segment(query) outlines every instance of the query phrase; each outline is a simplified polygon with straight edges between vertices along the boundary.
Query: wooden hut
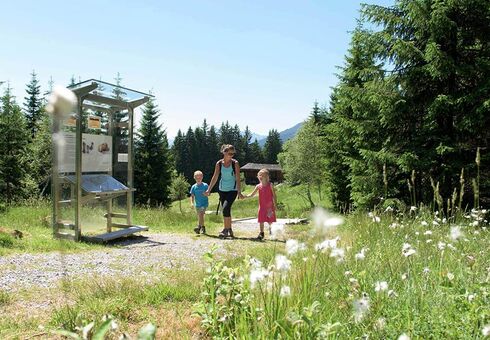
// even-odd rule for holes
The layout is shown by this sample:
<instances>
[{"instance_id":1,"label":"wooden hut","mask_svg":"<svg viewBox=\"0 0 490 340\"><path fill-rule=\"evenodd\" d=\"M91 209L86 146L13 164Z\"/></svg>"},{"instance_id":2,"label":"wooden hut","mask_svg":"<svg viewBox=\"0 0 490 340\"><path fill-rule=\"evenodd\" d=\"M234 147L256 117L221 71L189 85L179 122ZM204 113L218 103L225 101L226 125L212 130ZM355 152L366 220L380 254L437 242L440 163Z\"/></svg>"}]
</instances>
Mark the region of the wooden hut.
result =
<instances>
[{"instance_id":1,"label":"wooden hut","mask_svg":"<svg viewBox=\"0 0 490 340\"><path fill-rule=\"evenodd\" d=\"M244 173L245 179L245 183L248 185L254 185L259 183L257 176L259 170L264 168L268 170L270 175L270 181L274 183L280 183L284 181L282 169L279 164L264 164L252 163L248 163L239 169Z\"/></svg>"}]
</instances>

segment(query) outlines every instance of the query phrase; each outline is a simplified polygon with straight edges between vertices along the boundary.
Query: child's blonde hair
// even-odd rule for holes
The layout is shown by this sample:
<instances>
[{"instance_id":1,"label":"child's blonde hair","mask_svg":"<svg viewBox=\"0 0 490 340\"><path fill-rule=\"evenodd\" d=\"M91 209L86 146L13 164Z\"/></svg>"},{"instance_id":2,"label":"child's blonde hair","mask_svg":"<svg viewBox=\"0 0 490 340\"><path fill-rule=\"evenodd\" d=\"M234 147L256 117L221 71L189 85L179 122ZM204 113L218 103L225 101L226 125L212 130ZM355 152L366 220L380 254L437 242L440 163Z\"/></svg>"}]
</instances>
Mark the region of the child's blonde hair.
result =
<instances>
[{"instance_id":1,"label":"child's blonde hair","mask_svg":"<svg viewBox=\"0 0 490 340\"><path fill-rule=\"evenodd\" d=\"M203 176L203 172L199 170L196 170L194 173L193 177L195 178L198 174L199 175Z\"/></svg>"},{"instance_id":2,"label":"child's blonde hair","mask_svg":"<svg viewBox=\"0 0 490 340\"><path fill-rule=\"evenodd\" d=\"M268 169L264 168L262 169L258 172L258 175L266 175L268 179L269 177L269 173Z\"/></svg>"}]
</instances>

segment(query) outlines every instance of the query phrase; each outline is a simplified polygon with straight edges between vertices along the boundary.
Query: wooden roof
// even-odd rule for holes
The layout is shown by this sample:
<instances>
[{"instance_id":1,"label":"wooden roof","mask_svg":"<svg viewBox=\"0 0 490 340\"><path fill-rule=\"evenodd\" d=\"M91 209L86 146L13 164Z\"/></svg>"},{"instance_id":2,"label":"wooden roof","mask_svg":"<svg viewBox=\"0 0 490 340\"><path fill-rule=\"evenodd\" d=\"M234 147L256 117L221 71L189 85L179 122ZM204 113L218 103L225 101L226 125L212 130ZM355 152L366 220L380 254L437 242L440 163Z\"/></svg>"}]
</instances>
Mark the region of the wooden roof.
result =
<instances>
[{"instance_id":1,"label":"wooden roof","mask_svg":"<svg viewBox=\"0 0 490 340\"><path fill-rule=\"evenodd\" d=\"M279 164L266 164L252 163L248 163L242 167L241 168L241 169L246 170L259 170L264 168L270 171L282 171L282 169Z\"/></svg>"}]
</instances>

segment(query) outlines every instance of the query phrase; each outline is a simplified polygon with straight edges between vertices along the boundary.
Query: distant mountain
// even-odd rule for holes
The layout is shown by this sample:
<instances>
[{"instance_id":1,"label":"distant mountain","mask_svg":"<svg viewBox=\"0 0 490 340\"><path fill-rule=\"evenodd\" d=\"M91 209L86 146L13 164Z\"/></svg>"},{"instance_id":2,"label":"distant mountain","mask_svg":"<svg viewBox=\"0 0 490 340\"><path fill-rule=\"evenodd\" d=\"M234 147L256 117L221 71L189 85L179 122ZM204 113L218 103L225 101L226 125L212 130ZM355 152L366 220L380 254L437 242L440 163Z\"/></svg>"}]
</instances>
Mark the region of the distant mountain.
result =
<instances>
[{"instance_id":1,"label":"distant mountain","mask_svg":"<svg viewBox=\"0 0 490 340\"><path fill-rule=\"evenodd\" d=\"M283 143L290 139L294 137L303 124L303 122L300 122L292 127L280 132L280 137ZM267 136L262 139L258 140L259 143L262 148L265 144Z\"/></svg>"},{"instance_id":2,"label":"distant mountain","mask_svg":"<svg viewBox=\"0 0 490 340\"><path fill-rule=\"evenodd\" d=\"M266 135L262 135L254 133L252 133L251 143L252 141L253 143L256 138L257 140L258 141L259 141L267 137Z\"/></svg>"}]
</instances>

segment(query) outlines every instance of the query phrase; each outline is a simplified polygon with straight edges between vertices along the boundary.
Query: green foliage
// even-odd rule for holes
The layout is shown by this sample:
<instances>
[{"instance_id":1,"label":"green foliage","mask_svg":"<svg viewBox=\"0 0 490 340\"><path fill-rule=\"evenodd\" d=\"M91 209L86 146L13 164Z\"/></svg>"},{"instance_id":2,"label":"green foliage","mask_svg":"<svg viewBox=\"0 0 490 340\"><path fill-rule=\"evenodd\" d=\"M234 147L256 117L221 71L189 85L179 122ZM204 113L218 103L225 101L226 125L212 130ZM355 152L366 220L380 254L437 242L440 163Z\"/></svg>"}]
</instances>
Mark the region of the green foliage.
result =
<instances>
[{"instance_id":1,"label":"green foliage","mask_svg":"<svg viewBox=\"0 0 490 340\"><path fill-rule=\"evenodd\" d=\"M27 86L26 90L27 96L24 103L24 113L26 120L26 124L30 134L30 138L34 138L37 132L38 128L38 124L43 114L44 109L42 103L40 95L40 86L35 71L32 71L31 76L31 80Z\"/></svg>"},{"instance_id":2,"label":"green foliage","mask_svg":"<svg viewBox=\"0 0 490 340\"><path fill-rule=\"evenodd\" d=\"M295 137L285 143L283 152L279 154L278 158L285 175L287 182L293 185L302 184L306 186L306 194L311 207L316 206L311 196L312 187L318 191L320 201L321 199L321 186L325 183L324 158L324 146L320 126L315 123L315 118L312 117L306 122L302 126Z\"/></svg>"},{"instance_id":3,"label":"green foliage","mask_svg":"<svg viewBox=\"0 0 490 340\"><path fill-rule=\"evenodd\" d=\"M490 66L487 61L490 50L490 26L488 22L490 7L488 1L479 0L460 3L452 1L419 1L399 0L391 7L363 5L359 25L352 35L351 46L339 75L339 84L334 88L328 118L324 124L328 149L326 160L329 184L332 189L332 199L338 207L353 204L359 207L374 206L387 197L403 200L430 203L433 193L428 177L441 184L441 195L445 201L451 197L455 188L459 188L459 175L462 168L471 179L477 176L474 158L477 148L487 144L490 139L490 129L484 128L490 125L488 101ZM485 197L481 203L488 204L490 195L488 160L482 172L481 190ZM417 173L417 180L413 185L416 191L412 195L406 184L414 169ZM489 159L490 155L486 152L481 155L483 166L483 158ZM471 197L467 195L465 204L471 204Z\"/></svg>"},{"instance_id":4,"label":"green foliage","mask_svg":"<svg viewBox=\"0 0 490 340\"><path fill-rule=\"evenodd\" d=\"M242 134L237 124L233 126L228 122L224 122L218 130L213 126L209 126L204 119L202 126L194 128L190 127L184 134L180 129L172 145L172 152L177 172L183 174L189 182L193 182L193 172L200 169L204 175L204 182L209 183L214 172L216 161L223 157L219 150L222 144L230 144L234 145L236 152L235 157L241 165L251 162L259 163L263 162L263 158L262 151L257 141L251 143L252 133L247 126Z\"/></svg>"},{"instance_id":5,"label":"green foliage","mask_svg":"<svg viewBox=\"0 0 490 340\"><path fill-rule=\"evenodd\" d=\"M15 200L25 197L28 192L29 174L26 168L27 164L26 150L29 138L27 130L25 126L25 121L20 108L16 103L14 97L12 96L10 87L7 87L4 94L1 98L0 115L0 200L7 202L8 205Z\"/></svg>"},{"instance_id":6,"label":"green foliage","mask_svg":"<svg viewBox=\"0 0 490 340\"><path fill-rule=\"evenodd\" d=\"M180 201L179 202L179 207L182 214L182 210L181 201L187 197L189 191L190 185L182 174L177 174L179 175L174 176L171 183L170 193L172 200Z\"/></svg>"},{"instance_id":7,"label":"green foliage","mask_svg":"<svg viewBox=\"0 0 490 340\"><path fill-rule=\"evenodd\" d=\"M269 130L269 132L264 145L263 156L264 154L264 161L268 164L277 164L278 162L277 156L282 150L282 142L279 133L276 129Z\"/></svg>"},{"instance_id":8,"label":"green foliage","mask_svg":"<svg viewBox=\"0 0 490 340\"><path fill-rule=\"evenodd\" d=\"M159 114L159 110L153 99L152 99L145 104L142 118L135 145L135 172L136 202L153 206L160 206L167 207L170 203L170 193L172 162L167 139L166 133L158 122Z\"/></svg>"},{"instance_id":9,"label":"green foliage","mask_svg":"<svg viewBox=\"0 0 490 340\"><path fill-rule=\"evenodd\" d=\"M51 132L50 117L44 112L38 124L38 130L28 148L29 152L29 167L32 178L36 185L36 191L31 193L30 197L36 197L38 192L42 196L48 196L51 191L50 181L51 175L52 159L51 148L52 150Z\"/></svg>"},{"instance_id":10,"label":"green foliage","mask_svg":"<svg viewBox=\"0 0 490 340\"><path fill-rule=\"evenodd\" d=\"M327 339L332 338L351 339L364 337L396 340L403 332L413 338L480 338L483 326L490 320L490 311L486 307L490 301L489 274L487 266L489 233L487 224L476 229L472 224L480 218L476 211L469 219L463 218L450 222L444 221L427 208L416 213L404 211L371 214L359 213L347 216L345 225L324 232L325 223L333 216L325 215L326 220L320 218L313 229L317 232L296 232L296 226L288 228L289 233L296 233L297 240L305 246L293 248L289 239L285 249L275 248L276 260L252 259L244 264L229 268L206 255L210 268L203 282L203 292L197 310L210 338L239 338L242 333L253 339ZM245 301L238 307L238 301ZM405 252L413 247L413 252Z\"/></svg>"}]
</instances>

